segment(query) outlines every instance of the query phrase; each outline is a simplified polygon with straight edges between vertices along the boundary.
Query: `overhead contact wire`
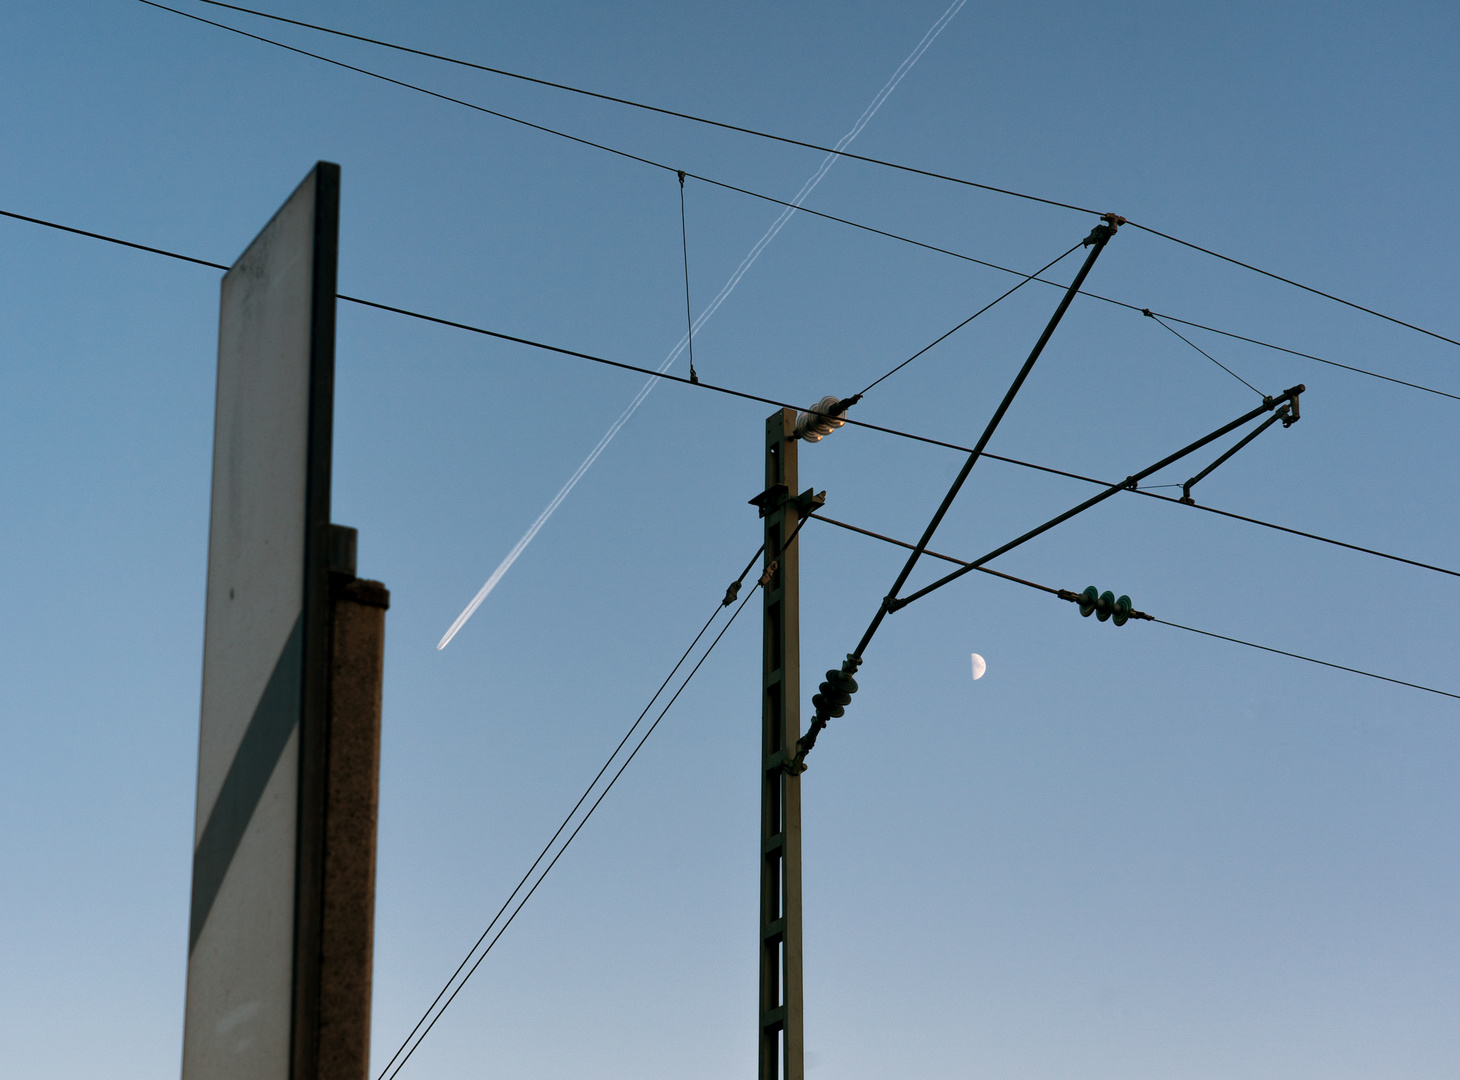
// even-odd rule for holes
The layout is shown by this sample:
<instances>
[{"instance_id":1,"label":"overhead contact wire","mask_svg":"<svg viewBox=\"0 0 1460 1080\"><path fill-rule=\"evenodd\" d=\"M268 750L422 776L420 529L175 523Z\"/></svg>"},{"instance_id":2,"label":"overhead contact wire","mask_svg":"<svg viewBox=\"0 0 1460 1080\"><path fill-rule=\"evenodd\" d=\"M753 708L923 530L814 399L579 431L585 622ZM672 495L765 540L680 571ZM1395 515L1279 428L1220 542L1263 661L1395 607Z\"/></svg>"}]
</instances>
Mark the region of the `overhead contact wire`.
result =
<instances>
[{"instance_id":1,"label":"overhead contact wire","mask_svg":"<svg viewBox=\"0 0 1460 1080\"><path fill-rule=\"evenodd\" d=\"M1144 620L1256 649L1452 698L1460 699L1460 695L1420 684L1410 682L1284 650L1153 617ZM938 553L925 548L923 553L931 557L957 564L1056 596L1061 596L1061 590L997 571L973 562ZM911 543L827 517L819 511L810 516L822 521L909 550L915 547Z\"/></svg>"},{"instance_id":2,"label":"overhead contact wire","mask_svg":"<svg viewBox=\"0 0 1460 1080\"><path fill-rule=\"evenodd\" d=\"M1060 289L1067 287L1060 283L985 260L778 198L686 170L687 177L747 196L977 265ZM1339 362L1280 345L1145 308L1138 305L1082 289L1080 295L1138 313L1147 314L1282 353L1458 401L1460 395ZM339 65L489 114L670 172L680 171L672 166L587 140L396 80L344 64ZM228 266L0 209L0 215L227 271ZM240 34L311 56L315 55L236 29ZM234 28L182 12L176 13L229 30ZM151 0L138 1L175 11ZM333 65L338 62L321 57Z\"/></svg>"},{"instance_id":3,"label":"overhead contact wire","mask_svg":"<svg viewBox=\"0 0 1460 1080\"><path fill-rule=\"evenodd\" d=\"M227 3L222 0L198 0L203 3L364 43L629 107L826 153L838 152L822 145L750 128L489 66ZM1451 344L1460 345L1460 341L1317 288L1131 220L1130 224L1150 234L1362 312ZM862 162L1081 213L1098 214L1094 209L872 157L841 151L842 156ZM170 8L164 8L231 31L235 28ZM247 35L286 48L292 47L255 35ZM150 0L140 0L156 7L165 7Z\"/></svg>"},{"instance_id":4,"label":"overhead contact wire","mask_svg":"<svg viewBox=\"0 0 1460 1080\"><path fill-rule=\"evenodd\" d=\"M339 299L362 306L581 359L691 385L686 378L656 372L649 368L617 361L406 309L340 294ZM1458 571L1205 505L1189 504L1142 489L1136 493L1350 550L1460 578ZM0 216L224 271L230 266L11 211L0 210ZM843 416L848 425L963 453L972 451L965 445ZM1066 470L1017 459L985 450L982 457L1023 468L1106 487L1109 482ZM1167 315L1170 320L1339 367L1345 365ZM801 408L788 402L701 382L693 385L722 394L784 408ZM1460 400L1459 396L1350 367L1352 371ZM1139 311L1134 305L1082 291L1083 295Z\"/></svg>"}]
</instances>

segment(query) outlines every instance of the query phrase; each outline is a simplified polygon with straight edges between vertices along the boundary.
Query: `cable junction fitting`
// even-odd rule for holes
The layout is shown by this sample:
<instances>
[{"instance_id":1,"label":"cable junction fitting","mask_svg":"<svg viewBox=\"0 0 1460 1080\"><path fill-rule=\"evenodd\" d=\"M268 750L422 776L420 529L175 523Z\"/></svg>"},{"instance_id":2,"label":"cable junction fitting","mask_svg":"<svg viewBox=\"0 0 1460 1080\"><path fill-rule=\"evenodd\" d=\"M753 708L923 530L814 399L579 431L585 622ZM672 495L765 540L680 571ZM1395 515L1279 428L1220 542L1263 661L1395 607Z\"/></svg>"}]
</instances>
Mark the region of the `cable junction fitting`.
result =
<instances>
[{"instance_id":1,"label":"cable junction fitting","mask_svg":"<svg viewBox=\"0 0 1460 1080\"><path fill-rule=\"evenodd\" d=\"M848 408L860 401L862 395L858 394L844 399L831 395L826 396L816 402L806 411L799 414L794 429L794 436L813 443L817 442L845 423L843 417Z\"/></svg>"},{"instance_id":2,"label":"cable junction fitting","mask_svg":"<svg viewBox=\"0 0 1460 1080\"><path fill-rule=\"evenodd\" d=\"M1082 247L1087 247L1100 241L1113 237L1120 226L1127 223L1127 219L1114 213L1106 213L1100 216L1104 224L1095 226L1090 233L1082 242Z\"/></svg>"}]
</instances>

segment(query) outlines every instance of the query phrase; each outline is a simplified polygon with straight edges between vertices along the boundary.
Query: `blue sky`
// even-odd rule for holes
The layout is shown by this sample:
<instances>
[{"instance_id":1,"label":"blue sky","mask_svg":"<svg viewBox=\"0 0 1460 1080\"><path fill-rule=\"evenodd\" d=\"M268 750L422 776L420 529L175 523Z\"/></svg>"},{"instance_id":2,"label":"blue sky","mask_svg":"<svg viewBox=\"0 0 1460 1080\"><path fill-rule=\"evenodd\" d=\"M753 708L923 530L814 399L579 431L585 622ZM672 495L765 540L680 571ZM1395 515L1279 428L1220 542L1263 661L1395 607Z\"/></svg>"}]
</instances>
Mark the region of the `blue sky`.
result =
<instances>
[{"instance_id":1,"label":"blue sky","mask_svg":"<svg viewBox=\"0 0 1460 1080\"><path fill-rule=\"evenodd\" d=\"M856 703L821 739L804 782L807 1064L813 1077L1451 1077L1460 1066L1460 879L1456 849L1458 702L1148 624L1098 625L1057 600L991 579L964 580L890 618L868 654ZM389 1057L754 549L764 407L666 385L656 390L447 651L436 640L641 386L642 378L342 304L339 320L334 519L360 528L360 571L390 586L374 1021L376 1063ZM22 1078L169 1076L180 1060L216 345L218 273L13 221L0 221L0 555L7 570L0 646L0 1073ZM230 263L318 158L343 166L340 291L634 363L657 366L684 330L678 186L667 174L123 0L16 7L1 43L0 208ZM1460 16L1440 4L1035 5L973 1L962 10L857 140L858 152L1117 213L1455 337ZM729 1077L754 1069L759 641L742 617L402 1076ZM309 3L272 11L825 144L841 137L947 4ZM1159 617L1457 692L1452 578L1124 494L1004 559L1000 568L1063 588L1111 587ZM1208 334L1195 341L1266 393L1306 382L1301 423L1272 430L1196 489L1210 505L1455 568L1457 402ZM799 403L854 391L1008 288L998 273L804 215L794 218L695 342L704 379ZM1140 314L1078 300L989 448L1046 465L1117 479L1252 407L1253 393ZM1108 246L1088 284L1103 295L1458 394L1460 349L1126 228ZM230 15L236 25L730 183L789 199L822 155ZM1089 216L842 160L806 205L995 262L1033 270L1086 235ZM854 416L967 445L974 440L1059 295L1030 285L869 394ZM845 521L915 539L962 461L955 453L850 427L801 452L802 476ZM803 665L814 673L849 650L902 561L895 550L813 523L803 532ZM988 461L980 463L933 546L972 557L1087 497L1088 486ZM690 180L686 190L691 288L707 301L777 214L774 206Z\"/></svg>"}]
</instances>

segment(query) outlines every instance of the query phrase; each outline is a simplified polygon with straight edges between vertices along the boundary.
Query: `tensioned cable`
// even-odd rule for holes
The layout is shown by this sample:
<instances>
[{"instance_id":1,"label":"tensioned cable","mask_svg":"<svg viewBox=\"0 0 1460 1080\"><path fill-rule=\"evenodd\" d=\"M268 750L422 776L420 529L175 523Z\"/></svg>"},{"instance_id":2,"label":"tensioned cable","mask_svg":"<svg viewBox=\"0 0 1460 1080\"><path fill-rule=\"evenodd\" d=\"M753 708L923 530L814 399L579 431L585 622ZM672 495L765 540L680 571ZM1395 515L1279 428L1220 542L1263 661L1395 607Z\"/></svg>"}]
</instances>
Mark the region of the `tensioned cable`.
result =
<instances>
[{"instance_id":1,"label":"tensioned cable","mask_svg":"<svg viewBox=\"0 0 1460 1080\"><path fill-rule=\"evenodd\" d=\"M616 361L417 312L340 294L338 299L416 319L641 373L651 373L662 379L783 408L801 408L786 402L706 383L692 384L683 377L652 371L648 368ZM1142 489L1137 493L1328 544L1460 578L1457 571L1201 504L1189 504ZM224 271L231 269L226 265L10 211L0 210L2 216L126 247ZM850 418L843 418L846 424L964 453L972 452L968 446ZM1109 486L1109 482L1080 474L985 451L983 457L1008 464L1101 486ZM1163 316L1174 321L1234 337L1240 336L1168 316ZM1135 307L1092 293L1080 293L1126 307ZM1333 363L1307 354L1295 353L1325 363ZM1292 352L1279 346L1269 345L1273 349ZM1248 338L1240 338L1258 344L1267 344ZM1448 397L1456 396L1430 391Z\"/></svg>"},{"instance_id":2,"label":"tensioned cable","mask_svg":"<svg viewBox=\"0 0 1460 1080\"><path fill-rule=\"evenodd\" d=\"M1205 357L1259 396L1264 396L1262 392L1246 380L1180 333L1148 309L1144 313L1199 353Z\"/></svg>"},{"instance_id":3,"label":"tensioned cable","mask_svg":"<svg viewBox=\"0 0 1460 1080\"><path fill-rule=\"evenodd\" d=\"M73 234L104 241L113 244L165 256L173 259L226 271L230 270L229 266L155 247L134 242L6 210L0 210L0 216L35 224Z\"/></svg>"},{"instance_id":4,"label":"tensioned cable","mask_svg":"<svg viewBox=\"0 0 1460 1080\"><path fill-rule=\"evenodd\" d=\"M411 48L212 0L200 0L212 5L420 56L594 98L713 126L808 149L837 154L854 160L1069 210L1098 215L1099 212L1072 204L902 164L826 147L816 143L773 134L571 86ZM247 32L147 0L139 1L242 34ZM293 47L248 33L251 37L287 48Z\"/></svg>"},{"instance_id":5,"label":"tensioned cable","mask_svg":"<svg viewBox=\"0 0 1460 1080\"><path fill-rule=\"evenodd\" d=\"M1199 503L1184 503L1179 499L1158 494L1147 487L1138 487L1134 493L1165 502L1222 516L1312 540L1454 577L1460 577L1460 571L1431 564L1278 524ZM1104 487L1110 486L1111 482L1060 469L999 455L985 451L984 457L1021 467ZM899 432L904 437L918 439L922 437ZM962 451L962 446L949 447ZM1182 485L1150 485L1178 487Z\"/></svg>"},{"instance_id":6,"label":"tensioned cable","mask_svg":"<svg viewBox=\"0 0 1460 1080\"><path fill-rule=\"evenodd\" d=\"M654 704L717 617L724 604L717 604L714 610L616 747L531 865L439 993L389 1061L384 1066L380 1075L384 1076L412 1039L485 939L552 847ZM736 582L737 587L744 578L763 548L762 544Z\"/></svg>"},{"instance_id":7,"label":"tensioned cable","mask_svg":"<svg viewBox=\"0 0 1460 1080\"><path fill-rule=\"evenodd\" d=\"M538 130L609 152L657 168L677 173L681 171L669 165L574 136L410 84L289 46L147 0L139 0L144 3L249 37L375 77ZM1085 290L1078 294L1146 315L1157 315L1168 320L1337 368L1459 401L1460 396L1419 384L1170 315ZM1026 279L1031 276L1017 270L835 215L819 211L716 179L686 171L685 175L711 185L901 242ZM0 211L2 215L225 270L223 265L7 211ZM1049 286L1064 289L1064 285L1036 276L1031 279Z\"/></svg>"},{"instance_id":8,"label":"tensioned cable","mask_svg":"<svg viewBox=\"0 0 1460 1080\"><path fill-rule=\"evenodd\" d=\"M1260 650L1408 687L1455 699L1460 699L1460 695L1420 684L1410 682L1284 650L1196 628L1153 617L1152 622Z\"/></svg>"},{"instance_id":9,"label":"tensioned cable","mask_svg":"<svg viewBox=\"0 0 1460 1080\"><path fill-rule=\"evenodd\" d=\"M818 144L711 119L438 54L215 0L198 0L203 3L435 60L593 98L792 145L828 153L836 152L854 160L1065 209L1094 214L1099 212L1072 204L845 151L834 151ZM1460 347L1460 341L1194 243L1130 219L1130 224L1150 234L1428 336ZM169 8L164 9L240 33L244 31ZM257 38L287 48L293 48L265 38ZM150 0L140 0L156 7L165 7Z\"/></svg>"},{"instance_id":10,"label":"tensioned cable","mask_svg":"<svg viewBox=\"0 0 1460 1080\"><path fill-rule=\"evenodd\" d=\"M351 71L511 122L663 170L679 172L672 167L641 156L519 118L442 93L259 35L162 4L154 0L138 0L138 2L202 23L216 27Z\"/></svg>"},{"instance_id":11,"label":"tensioned cable","mask_svg":"<svg viewBox=\"0 0 1460 1080\"><path fill-rule=\"evenodd\" d=\"M380 1073L377 1080L391 1080L399 1074L401 1070L450 1005L478 968L526 903L539 887L598 807L639 751L644 745L677 699L713 651L748 602L756 593L756 587L760 586L760 581L756 581L756 586L751 589L740 602L724 625L692 669L685 679L635 746L633 750L614 774L602 792L594 802L554 856L532 887L523 897L511 914L466 973L460 980L456 987L421 1033L415 1042L399 1061L387 1079L385 1069ZM467 960L472 956L469 952Z\"/></svg>"},{"instance_id":12,"label":"tensioned cable","mask_svg":"<svg viewBox=\"0 0 1460 1080\"><path fill-rule=\"evenodd\" d=\"M1305 359L1451 399L1460 401L1460 395L1349 365L1229 331L1219 329L1164 313L1153 313L1167 320ZM1105 297L1096 297L1107 302L1121 306L1127 306L1144 314L1149 310Z\"/></svg>"},{"instance_id":13,"label":"tensioned cable","mask_svg":"<svg viewBox=\"0 0 1460 1080\"><path fill-rule=\"evenodd\" d=\"M1276 654L1460 700L1460 694L1454 693L1407 681L1224 635L1187 626L1151 616L1148 621ZM938 553L925 548L923 554L945 561L957 564L1057 596L1061 595L1062 590L1043 585L981 566L975 566L969 561ZM910 550L916 548L913 544L831 518L817 512L810 515L818 520Z\"/></svg>"},{"instance_id":14,"label":"tensioned cable","mask_svg":"<svg viewBox=\"0 0 1460 1080\"><path fill-rule=\"evenodd\" d=\"M1021 281L940 336L876 379L853 398L859 399L878 384L897 372L1011 295L1081 247L1081 244L1077 243L1033 274L1024 276Z\"/></svg>"},{"instance_id":15,"label":"tensioned cable","mask_svg":"<svg viewBox=\"0 0 1460 1080\"><path fill-rule=\"evenodd\" d=\"M1460 345L1460 341L1417 325L1305 284L1287 277L1168 234L1131 220L1133 226L1151 234L1278 281L1431 337L1455 345Z\"/></svg>"}]
</instances>

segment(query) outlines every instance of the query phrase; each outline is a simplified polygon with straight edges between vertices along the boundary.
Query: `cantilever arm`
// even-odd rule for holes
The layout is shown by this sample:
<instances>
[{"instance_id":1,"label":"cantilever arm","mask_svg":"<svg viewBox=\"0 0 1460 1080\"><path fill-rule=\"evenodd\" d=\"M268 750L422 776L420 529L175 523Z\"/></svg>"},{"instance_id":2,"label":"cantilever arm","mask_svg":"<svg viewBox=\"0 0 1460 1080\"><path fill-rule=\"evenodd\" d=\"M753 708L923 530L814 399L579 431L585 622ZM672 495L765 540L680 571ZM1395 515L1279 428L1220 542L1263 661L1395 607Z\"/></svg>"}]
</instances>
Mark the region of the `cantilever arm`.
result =
<instances>
[{"instance_id":1,"label":"cantilever arm","mask_svg":"<svg viewBox=\"0 0 1460 1080\"><path fill-rule=\"evenodd\" d=\"M1195 504L1189 492L1192 487L1233 456L1279 420L1283 420L1285 426L1290 426L1298 417L1289 415L1291 406L1284 404L1274 415L1220 456L1208 466L1183 484L1183 493L1180 502L1190 505Z\"/></svg>"},{"instance_id":2,"label":"cantilever arm","mask_svg":"<svg viewBox=\"0 0 1460 1080\"><path fill-rule=\"evenodd\" d=\"M1124 489L1134 489L1141 480L1205 446L1247 423L1263 413L1274 410L1282 403L1294 401L1306 388L1299 384L1275 398L1269 398L1260 406L1119 483L1112 485L1102 492L916 592L904 598L891 600L885 603L887 611L896 611L1067 520L1094 506Z\"/></svg>"}]
</instances>

